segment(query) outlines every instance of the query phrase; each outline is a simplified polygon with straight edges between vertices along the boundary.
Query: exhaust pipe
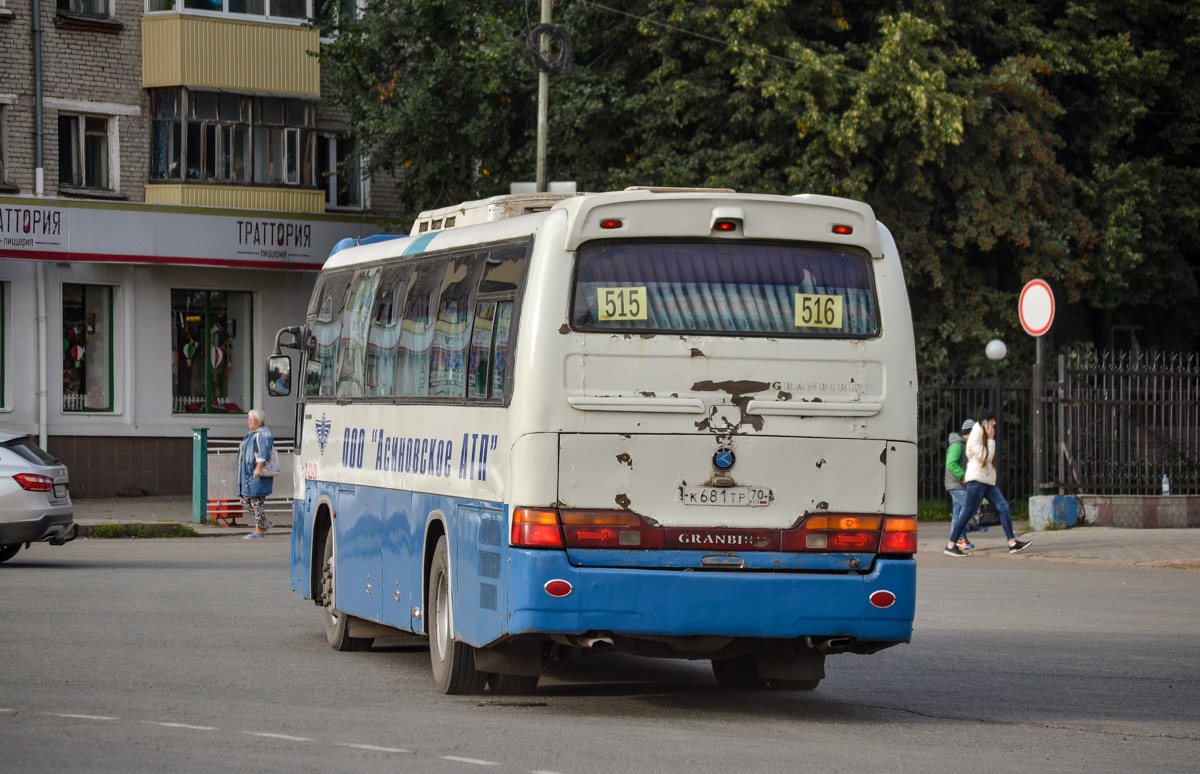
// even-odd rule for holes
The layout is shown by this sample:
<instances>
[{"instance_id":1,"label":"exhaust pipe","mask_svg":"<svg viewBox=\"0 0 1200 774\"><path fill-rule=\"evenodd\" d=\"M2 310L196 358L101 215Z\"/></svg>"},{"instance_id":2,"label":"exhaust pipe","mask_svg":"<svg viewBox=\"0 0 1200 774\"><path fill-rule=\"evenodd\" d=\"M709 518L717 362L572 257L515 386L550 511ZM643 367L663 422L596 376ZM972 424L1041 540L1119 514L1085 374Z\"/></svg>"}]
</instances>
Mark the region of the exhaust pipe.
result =
<instances>
[{"instance_id":1,"label":"exhaust pipe","mask_svg":"<svg viewBox=\"0 0 1200 774\"><path fill-rule=\"evenodd\" d=\"M851 637L830 637L816 640L816 649L823 654L832 654L845 653L853 647L855 640Z\"/></svg>"},{"instance_id":2,"label":"exhaust pipe","mask_svg":"<svg viewBox=\"0 0 1200 774\"><path fill-rule=\"evenodd\" d=\"M610 637L598 636L593 637L580 637L577 641L580 647L591 649L594 648L609 649L614 645L613 641Z\"/></svg>"},{"instance_id":3,"label":"exhaust pipe","mask_svg":"<svg viewBox=\"0 0 1200 774\"><path fill-rule=\"evenodd\" d=\"M58 533L48 541L51 546L60 546L77 538L78 531L78 524L72 523L70 527L66 530Z\"/></svg>"}]
</instances>

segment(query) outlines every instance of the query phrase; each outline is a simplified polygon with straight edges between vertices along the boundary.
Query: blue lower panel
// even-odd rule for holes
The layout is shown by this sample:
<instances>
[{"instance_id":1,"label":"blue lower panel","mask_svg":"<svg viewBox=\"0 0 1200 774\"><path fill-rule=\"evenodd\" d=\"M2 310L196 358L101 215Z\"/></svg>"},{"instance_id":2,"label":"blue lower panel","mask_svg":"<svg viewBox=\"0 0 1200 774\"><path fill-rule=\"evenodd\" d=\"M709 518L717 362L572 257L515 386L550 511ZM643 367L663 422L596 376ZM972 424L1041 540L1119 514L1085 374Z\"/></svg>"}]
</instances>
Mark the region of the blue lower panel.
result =
<instances>
[{"instance_id":1,"label":"blue lower panel","mask_svg":"<svg viewBox=\"0 0 1200 774\"><path fill-rule=\"evenodd\" d=\"M779 638L806 636L847 636L870 640L910 641L915 610L915 562L908 560L880 560L869 575L845 574L663 571L616 568L583 568L570 565L563 552L511 550L508 633L579 633L596 630L632 635L716 635ZM545 582L555 579L568 580L575 590L566 598L553 598L544 591ZM868 595L879 589L894 592L897 601L891 608L879 609L869 604Z\"/></svg>"}]
</instances>

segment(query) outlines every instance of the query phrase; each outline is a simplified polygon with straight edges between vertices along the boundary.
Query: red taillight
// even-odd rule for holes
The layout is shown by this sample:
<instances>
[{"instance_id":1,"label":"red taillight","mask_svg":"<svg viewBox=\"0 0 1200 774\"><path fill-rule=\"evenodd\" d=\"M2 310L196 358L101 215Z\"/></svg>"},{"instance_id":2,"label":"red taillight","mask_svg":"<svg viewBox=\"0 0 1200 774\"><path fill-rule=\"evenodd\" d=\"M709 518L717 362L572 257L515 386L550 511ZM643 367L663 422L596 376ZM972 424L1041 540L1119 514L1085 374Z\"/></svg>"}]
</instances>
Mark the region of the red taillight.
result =
<instances>
[{"instance_id":1,"label":"red taillight","mask_svg":"<svg viewBox=\"0 0 1200 774\"><path fill-rule=\"evenodd\" d=\"M853 232L853 227L848 225L832 225L832 232L836 234L843 235L851 235Z\"/></svg>"},{"instance_id":2,"label":"red taillight","mask_svg":"<svg viewBox=\"0 0 1200 774\"><path fill-rule=\"evenodd\" d=\"M634 512L620 510L563 510L561 516L567 547L580 548L651 549L664 547L664 534L662 529L649 526Z\"/></svg>"},{"instance_id":3,"label":"red taillight","mask_svg":"<svg viewBox=\"0 0 1200 774\"><path fill-rule=\"evenodd\" d=\"M798 526L783 532L783 551L807 551L873 553L878 550L880 529L883 520L881 516L831 515L811 516Z\"/></svg>"},{"instance_id":4,"label":"red taillight","mask_svg":"<svg viewBox=\"0 0 1200 774\"><path fill-rule=\"evenodd\" d=\"M515 547L536 548L563 548L563 540L556 510L518 509L514 511L512 527L511 545Z\"/></svg>"},{"instance_id":5,"label":"red taillight","mask_svg":"<svg viewBox=\"0 0 1200 774\"><path fill-rule=\"evenodd\" d=\"M602 219L599 224L601 229L611 230L612 229L618 229L622 227L623 221L619 219L611 219Z\"/></svg>"},{"instance_id":6,"label":"red taillight","mask_svg":"<svg viewBox=\"0 0 1200 774\"><path fill-rule=\"evenodd\" d=\"M917 550L917 519L910 517L887 517L885 523L880 548L880 554L902 554L906 555L915 554Z\"/></svg>"},{"instance_id":7,"label":"red taillight","mask_svg":"<svg viewBox=\"0 0 1200 774\"><path fill-rule=\"evenodd\" d=\"M13 476L22 489L35 492L48 492L52 490L54 483L52 478L47 476L35 474L22 473Z\"/></svg>"},{"instance_id":8,"label":"red taillight","mask_svg":"<svg viewBox=\"0 0 1200 774\"><path fill-rule=\"evenodd\" d=\"M737 222L732 220L716 220L713 226L714 230L721 232L732 232L737 230Z\"/></svg>"}]
</instances>

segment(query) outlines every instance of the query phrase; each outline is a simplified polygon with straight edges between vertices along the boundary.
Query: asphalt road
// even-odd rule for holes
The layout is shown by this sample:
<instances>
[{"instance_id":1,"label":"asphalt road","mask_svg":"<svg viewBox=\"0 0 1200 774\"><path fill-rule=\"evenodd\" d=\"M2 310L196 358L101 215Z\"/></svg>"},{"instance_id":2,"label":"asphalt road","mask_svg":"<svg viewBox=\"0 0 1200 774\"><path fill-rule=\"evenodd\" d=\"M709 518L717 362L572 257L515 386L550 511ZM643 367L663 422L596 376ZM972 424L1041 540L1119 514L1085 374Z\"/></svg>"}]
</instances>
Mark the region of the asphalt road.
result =
<instances>
[{"instance_id":1,"label":"asphalt road","mask_svg":"<svg viewBox=\"0 0 1200 774\"><path fill-rule=\"evenodd\" d=\"M718 691L706 664L599 655L554 668L531 697L445 697L433 690L425 647L397 642L366 653L335 653L325 644L319 611L289 590L287 538L268 539L80 540L58 549L35 545L0 568L0 771L225 771L604 772L915 771L1192 772L1200 757L1200 620L1192 611L1199 576L1193 571L1019 560L968 561L921 554L917 624L913 644L869 656L842 655L826 660L827 678L814 693Z\"/></svg>"}]
</instances>

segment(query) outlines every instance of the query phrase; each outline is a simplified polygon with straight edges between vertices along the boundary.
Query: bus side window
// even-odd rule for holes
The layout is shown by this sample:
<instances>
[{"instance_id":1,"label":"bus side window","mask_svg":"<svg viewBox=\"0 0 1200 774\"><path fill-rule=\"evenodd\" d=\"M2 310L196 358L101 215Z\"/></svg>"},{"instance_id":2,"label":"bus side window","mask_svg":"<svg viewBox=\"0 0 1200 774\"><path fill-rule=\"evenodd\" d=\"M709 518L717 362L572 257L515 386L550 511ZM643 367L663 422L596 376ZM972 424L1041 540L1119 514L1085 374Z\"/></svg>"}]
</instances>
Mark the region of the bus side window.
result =
<instances>
[{"instance_id":1,"label":"bus side window","mask_svg":"<svg viewBox=\"0 0 1200 774\"><path fill-rule=\"evenodd\" d=\"M390 397L396 395L396 365L401 327L401 317L412 270L410 266L385 268L375 298L370 330L368 334L365 361L365 395L373 397Z\"/></svg>"},{"instance_id":2,"label":"bus side window","mask_svg":"<svg viewBox=\"0 0 1200 774\"><path fill-rule=\"evenodd\" d=\"M442 283L433 335L429 377L429 395L440 397L462 397L466 392L467 352L472 320L470 310L470 296L478 281L478 276L483 264L483 255L468 255L454 258L449 263Z\"/></svg>"},{"instance_id":3,"label":"bus side window","mask_svg":"<svg viewBox=\"0 0 1200 774\"><path fill-rule=\"evenodd\" d=\"M381 269L377 267L355 271L341 326L336 393L337 397L361 397L364 393L365 353L376 291L380 281Z\"/></svg>"},{"instance_id":4,"label":"bus side window","mask_svg":"<svg viewBox=\"0 0 1200 774\"><path fill-rule=\"evenodd\" d=\"M396 343L395 372L395 395L407 397L428 395L429 370L436 304L440 292L446 265L446 261L434 261L418 265L409 279L407 288L400 334Z\"/></svg>"},{"instance_id":5,"label":"bus side window","mask_svg":"<svg viewBox=\"0 0 1200 774\"><path fill-rule=\"evenodd\" d=\"M335 393L335 380L338 351L341 335L342 314L351 277L349 273L324 275L319 281L318 287L314 293L314 302L308 327L309 337L306 343L307 361L305 376L305 394L309 397L333 397Z\"/></svg>"},{"instance_id":6,"label":"bus side window","mask_svg":"<svg viewBox=\"0 0 1200 774\"><path fill-rule=\"evenodd\" d=\"M506 384L506 376L508 372L508 359L509 343L514 305L514 301L501 301L497 307L492 364L492 375L491 398L500 400L504 399Z\"/></svg>"},{"instance_id":7,"label":"bus side window","mask_svg":"<svg viewBox=\"0 0 1200 774\"><path fill-rule=\"evenodd\" d=\"M492 371L491 366L494 343L493 339L497 301L481 301L476 304L475 316L472 333L468 382L468 399L485 399L489 397L489 378Z\"/></svg>"}]
</instances>

